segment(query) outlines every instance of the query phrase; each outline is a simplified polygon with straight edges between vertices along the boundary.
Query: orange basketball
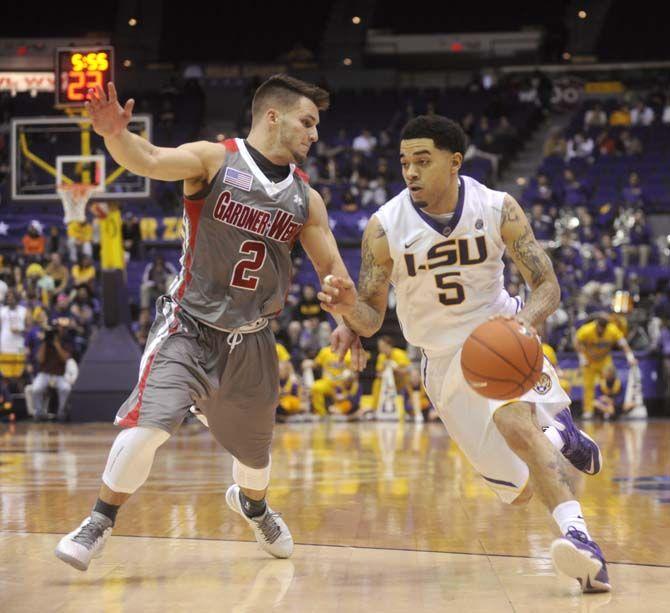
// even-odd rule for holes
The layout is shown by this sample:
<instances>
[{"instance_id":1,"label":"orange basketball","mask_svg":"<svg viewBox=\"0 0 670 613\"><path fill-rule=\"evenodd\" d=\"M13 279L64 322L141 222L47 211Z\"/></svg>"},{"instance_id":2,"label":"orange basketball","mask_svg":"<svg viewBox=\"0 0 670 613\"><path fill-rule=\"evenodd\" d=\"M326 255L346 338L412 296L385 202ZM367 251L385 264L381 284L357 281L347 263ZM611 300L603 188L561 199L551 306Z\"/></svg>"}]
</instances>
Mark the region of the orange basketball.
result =
<instances>
[{"instance_id":1,"label":"orange basketball","mask_svg":"<svg viewBox=\"0 0 670 613\"><path fill-rule=\"evenodd\" d=\"M479 394L490 399L507 400L522 396L536 384L542 375L543 355L539 337L515 320L497 318L483 323L474 330L464 343L461 355L461 367L467 382Z\"/></svg>"}]
</instances>

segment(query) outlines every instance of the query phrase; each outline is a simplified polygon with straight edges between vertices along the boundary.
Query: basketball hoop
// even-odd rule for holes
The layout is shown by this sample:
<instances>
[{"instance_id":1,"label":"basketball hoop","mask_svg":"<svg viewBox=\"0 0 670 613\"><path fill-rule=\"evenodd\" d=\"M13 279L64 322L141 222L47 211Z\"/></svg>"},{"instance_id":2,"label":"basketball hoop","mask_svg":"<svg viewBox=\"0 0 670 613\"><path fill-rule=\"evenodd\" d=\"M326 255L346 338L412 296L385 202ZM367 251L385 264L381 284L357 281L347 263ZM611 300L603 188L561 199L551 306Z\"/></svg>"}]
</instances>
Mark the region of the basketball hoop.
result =
<instances>
[{"instance_id":1,"label":"basketball hoop","mask_svg":"<svg viewBox=\"0 0 670 613\"><path fill-rule=\"evenodd\" d=\"M82 222L86 220L85 212L87 203L90 197L100 186L93 184L72 183L68 184L63 183L58 186L57 191L62 203L64 211L64 222L66 225L73 221Z\"/></svg>"}]
</instances>

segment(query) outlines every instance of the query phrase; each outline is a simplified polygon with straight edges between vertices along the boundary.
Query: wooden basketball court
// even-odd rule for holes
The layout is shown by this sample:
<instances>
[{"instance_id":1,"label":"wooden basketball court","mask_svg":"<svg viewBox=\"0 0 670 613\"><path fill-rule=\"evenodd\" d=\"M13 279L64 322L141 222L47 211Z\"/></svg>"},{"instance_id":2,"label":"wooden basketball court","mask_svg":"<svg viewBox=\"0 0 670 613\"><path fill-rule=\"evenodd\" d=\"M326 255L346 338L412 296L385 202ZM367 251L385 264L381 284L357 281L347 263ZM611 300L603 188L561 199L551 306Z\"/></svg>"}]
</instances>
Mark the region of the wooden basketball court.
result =
<instances>
[{"instance_id":1,"label":"wooden basketball court","mask_svg":"<svg viewBox=\"0 0 670 613\"><path fill-rule=\"evenodd\" d=\"M670 608L670 422L589 424L585 428L602 446L606 466L600 475L581 480L581 500L590 528L608 557L613 593L583 596L574 580L556 577L547 553L557 530L547 511L535 500L525 510L502 506L470 467L439 424L329 423L278 425L275 436L270 504L286 518L297 545L291 560L273 560L259 549L245 523L227 507L223 495L231 480L231 460L199 424L188 425L160 449L149 481L123 508L102 559L95 560L86 574L77 571L57 560L52 553L61 535L74 529L93 505L109 447L117 431L112 425L20 425L12 430L0 425L0 612L285 611L297 612L402 611L552 611L669 612Z\"/></svg>"}]
</instances>

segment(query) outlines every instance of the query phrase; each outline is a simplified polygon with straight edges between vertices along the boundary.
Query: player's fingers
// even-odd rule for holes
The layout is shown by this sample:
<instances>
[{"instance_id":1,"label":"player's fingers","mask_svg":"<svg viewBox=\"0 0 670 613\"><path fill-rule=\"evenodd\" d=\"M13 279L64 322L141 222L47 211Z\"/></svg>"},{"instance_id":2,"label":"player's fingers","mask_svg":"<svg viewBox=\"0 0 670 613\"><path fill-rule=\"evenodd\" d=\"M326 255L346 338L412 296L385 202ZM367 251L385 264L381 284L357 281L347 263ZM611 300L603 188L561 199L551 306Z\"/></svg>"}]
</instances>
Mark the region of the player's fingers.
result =
<instances>
[{"instance_id":1,"label":"player's fingers","mask_svg":"<svg viewBox=\"0 0 670 613\"><path fill-rule=\"evenodd\" d=\"M344 279L342 278L337 278L339 282L337 286L343 289L350 289L354 287L353 281L349 278Z\"/></svg>"},{"instance_id":2,"label":"player's fingers","mask_svg":"<svg viewBox=\"0 0 670 613\"><path fill-rule=\"evenodd\" d=\"M118 99L117 92L114 83L110 81L108 85L109 101L112 102L116 102Z\"/></svg>"},{"instance_id":3,"label":"player's fingers","mask_svg":"<svg viewBox=\"0 0 670 613\"><path fill-rule=\"evenodd\" d=\"M334 288L330 288L325 291L321 291L317 293L317 297L320 301L330 303L334 302L334 299L338 296L333 292L338 291Z\"/></svg>"},{"instance_id":4,"label":"player's fingers","mask_svg":"<svg viewBox=\"0 0 670 613\"><path fill-rule=\"evenodd\" d=\"M104 90L101 86L96 84L95 89L95 94L98 99L103 103L107 103L107 96Z\"/></svg>"},{"instance_id":5,"label":"player's fingers","mask_svg":"<svg viewBox=\"0 0 670 613\"><path fill-rule=\"evenodd\" d=\"M126 119L130 119L132 115L133 108L135 103L134 99L130 98L126 103L124 109L123 114Z\"/></svg>"},{"instance_id":6,"label":"player's fingers","mask_svg":"<svg viewBox=\"0 0 670 613\"><path fill-rule=\"evenodd\" d=\"M331 348L334 353L338 354L339 352L340 346L340 342L341 340L339 334L338 334L334 332L331 335Z\"/></svg>"}]
</instances>

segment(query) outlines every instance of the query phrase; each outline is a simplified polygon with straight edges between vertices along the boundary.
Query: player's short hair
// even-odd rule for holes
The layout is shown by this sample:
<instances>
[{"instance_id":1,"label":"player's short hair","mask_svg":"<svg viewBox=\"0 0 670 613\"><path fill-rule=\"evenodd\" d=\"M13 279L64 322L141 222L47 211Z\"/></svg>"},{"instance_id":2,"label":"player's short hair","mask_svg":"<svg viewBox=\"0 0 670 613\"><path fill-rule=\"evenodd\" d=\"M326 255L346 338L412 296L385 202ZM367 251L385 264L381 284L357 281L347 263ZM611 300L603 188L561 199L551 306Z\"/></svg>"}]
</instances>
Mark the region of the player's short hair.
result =
<instances>
[{"instance_id":1,"label":"player's short hair","mask_svg":"<svg viewBox=\"0 0 670 613\"><path fill-rule=\"evenodd\" d=\"M466 150L467 138L464 131L458 123L445 117L437 115L421 115L410 120L403 128L401 134L401 140L424 138L432 139L436 148L450 151L454 153L458 152L464 155Z\"/></svg>"},{"instance_id":2,"label":"player's short hair","mask_svg":"<svg viewBox=\"0 0 670 613\"><path fill-rule=\"evenodd\" d=\"M262 83L257 89L252 100L252 118L258 117L271 106L275 105L279 107L288 108L296 104L301 97L305 97L312 101L320 111L327 110L330 104L330 93L317 86L284 74L275 74Z\"/></svg>"}]
</instances>

